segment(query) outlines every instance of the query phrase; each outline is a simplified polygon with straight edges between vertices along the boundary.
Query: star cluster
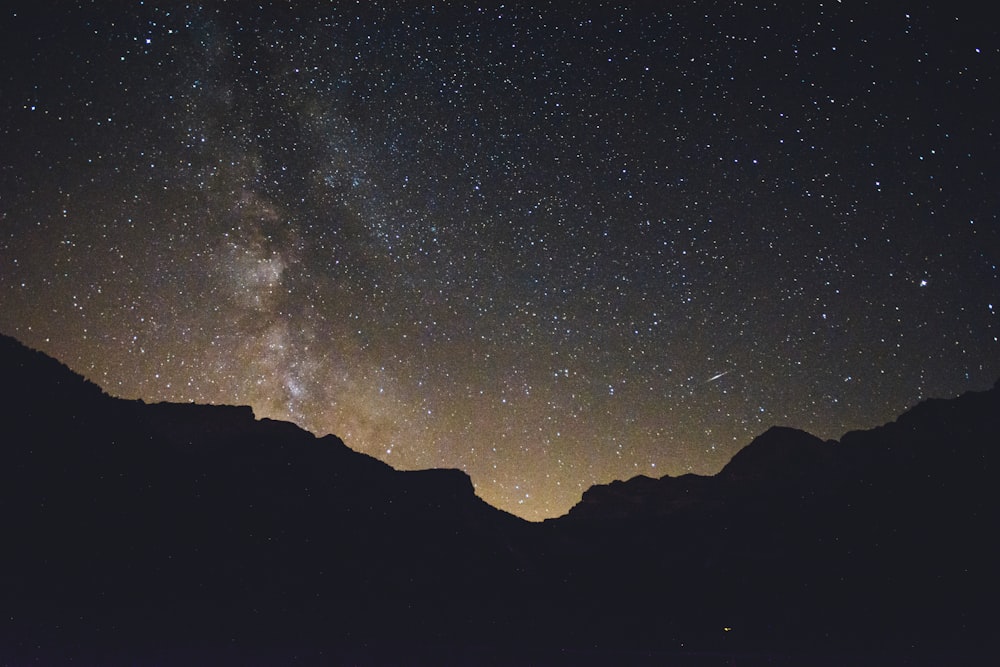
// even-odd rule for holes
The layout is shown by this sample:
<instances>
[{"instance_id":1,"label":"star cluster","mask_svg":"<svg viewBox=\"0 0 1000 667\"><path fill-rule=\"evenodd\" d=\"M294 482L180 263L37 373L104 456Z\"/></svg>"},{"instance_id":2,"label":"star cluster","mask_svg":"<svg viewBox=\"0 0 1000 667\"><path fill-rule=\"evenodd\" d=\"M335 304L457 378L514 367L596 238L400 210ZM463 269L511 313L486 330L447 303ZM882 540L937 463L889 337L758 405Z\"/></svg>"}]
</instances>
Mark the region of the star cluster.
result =
<instances>
[{"instance_id":1,"label":"star cluster","mask_svg":"<svg viewBox=\"0 0 1000 667\"><path fill-rule=\"evenodd\" d=\"M742 446L773 423L799 427L828 438L888 420L922 398L984 388L999 377L1000 140L995 101L1000 79L1000 35L977 16L929 3L669 3L657 9L593 2L496 5L357 2L170 3L29 3L0 10L4 54L0 68L0 329L63 360L117 396L252 405L257 415L290 420L402 468L460 467L486 501L532 520L564 513L592 483L634 476L716 472Z\"/></svg>"}]
</instances>

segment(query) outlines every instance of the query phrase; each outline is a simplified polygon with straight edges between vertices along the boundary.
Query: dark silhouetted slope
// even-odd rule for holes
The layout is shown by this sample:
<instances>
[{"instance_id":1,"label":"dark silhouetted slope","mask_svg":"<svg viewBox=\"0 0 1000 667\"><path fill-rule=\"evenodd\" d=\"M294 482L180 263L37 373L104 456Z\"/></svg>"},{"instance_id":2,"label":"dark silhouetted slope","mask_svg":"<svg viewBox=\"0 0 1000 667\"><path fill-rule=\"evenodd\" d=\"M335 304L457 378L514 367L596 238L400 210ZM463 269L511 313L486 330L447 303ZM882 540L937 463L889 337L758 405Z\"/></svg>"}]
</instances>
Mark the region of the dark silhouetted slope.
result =
<instances>
[{"instance_id":1,"label":"dark silhouetted slope","mask_svg":"<svg viewBox=\"0 0 1000 667\"><path fill-rule=\"evenodd\" d=\"M289 423L255 419L250 408L185 404L148 404L112 398L58 362L0 336L0 383L3 391L0 458L0 516L3 522L3 548L0 552L0 610L19 632L32 625L27 642L58 647L65 641L57 629L68 622L63 611L79 621L79 632L123 643L163 640L160 632L175 622L195 635L215 640L230 633L257 641L269 636L283 640L300 632L337 643L369 642L385 633L433 639L432 617L513 592L522 586L524 559L512 547L527 524L477 499L469 477L457 469L401 472L348 448L335 436L317 438ZM149 620L121 635L107 626L128 627L130 617ZM0 637L11 642L14 628ZM68 643L90 641L75 636Z\"/></svg>"},{"instance_id":2,"label":"dark silhouetted slope","mask_svg":"<svg viewBox=\"0 0 1000 667\"><path fill-rule=\"evenodd\" d=\"M789 428L772 428L744 448L715 477L639 478L591 488L565 518L549 522L564 551L586 550L587 555L557 569L575 590L588 591L603 606L614 604L648 633L696 634L695 628L718 628L720 643L766 646L772 643L828 651L910 646L940 657L936 652L983 645L997 616L992 605L998 590L995 564L1000 556L995 531L998 519L997 446L1000 440L1000 385L986 392L971 392L952 400L927 400L884 427L846 434L838 444Z\"/></svg>"},{"instance_id":3,"label":"dark silhouetted slope","mask_svg":"<svg viewBox=\"0 0 1000 667\"><path fill-rule=\"evenodd\" d=\"M566 517L531 525L482 503L464 472L449 470L401 472L349 448L335 436L317 438L289 423L255 419L250 408L117 400L45 355L0 336L0 521L0 663L213 664L287 663L293 655L302 664L884 664L934 664L988 653L996 615L997 510L996 453L1000 421L1000 388L920 404L889 425L826 442L798 430L772 427L742 450L717 476L643 477L591 488Z\"/></svg>"}]
</instances>

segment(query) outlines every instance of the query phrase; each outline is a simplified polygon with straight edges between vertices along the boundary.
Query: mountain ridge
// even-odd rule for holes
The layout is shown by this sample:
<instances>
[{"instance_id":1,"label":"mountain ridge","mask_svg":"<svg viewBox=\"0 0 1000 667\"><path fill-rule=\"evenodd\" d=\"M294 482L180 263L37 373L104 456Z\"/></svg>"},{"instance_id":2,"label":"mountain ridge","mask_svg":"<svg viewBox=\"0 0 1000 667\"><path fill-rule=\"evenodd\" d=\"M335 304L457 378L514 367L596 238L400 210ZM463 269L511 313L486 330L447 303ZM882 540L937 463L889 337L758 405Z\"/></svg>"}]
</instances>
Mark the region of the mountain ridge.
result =
<instances>
[{"instance_id":1,"label":"mountain ridge","mask_svg":"<svg viewBox=\"0 0 1000 667\"><path fill-rule=\"evenodd\" d=\"M239 664L260 653L314 650L316 665L336 661L369 664L608 664L712 663L708 655L737 656L741 664L820 664L827 655L905 658L910 665L988 650L999 550L992 536L998 516L995 445L1000 427L1000 383L985 391L922 402L889 424L827 442L795 429L775 427L760 435L714 476L640 477L591 488L566 516L533 524L485 504L461 470L398 471L331 436L317 437L290 423L255 418L250 408L115 399L56 360L0 336L0 510L6 546L0 553L0 657L8 661L79 662L86 653L94 664L112 664L110 646L122 652L121 664L168 661L162 648L221 651Z\"/></svg>"},{"instance_id":2,"label":"mountain ridge","mask_svg":"<svg viewBox=\"0 0 1000 667\"><path fill-rule=\"evenodd\" d=\"M689 495L693 488L711 487L714 483L757 480L774 484L782 480L800 482L812 475L818 474L825 465L837 469L824 472L844 475L850 451L864 449L874 437L912 436L917 432L924 433L918 444L952 442L955 433L953 424L942 416L928 414L947 410L956 403L978 400L995 402L1000 390L1000 379L991 389L967 392L953 399L930 398L922 400L891 422L869 429L849 431L839 440L823 440L803 430L785 426L772 426L738 451L717 473L710 475L689 474L654 478L644 475L592 486L585 491L580 502L565 515L546 521L556 521L568 516L578 517L594 510L599 503L619 503L633 507L659 507L665 511L672 504L671 494L680 490ZM943 433L938 427L950 423L948 431ZM936 430L935 435L927 437L928 433ZM855 457L863 452L853 451Z\"/></svg>"}]
</instances>

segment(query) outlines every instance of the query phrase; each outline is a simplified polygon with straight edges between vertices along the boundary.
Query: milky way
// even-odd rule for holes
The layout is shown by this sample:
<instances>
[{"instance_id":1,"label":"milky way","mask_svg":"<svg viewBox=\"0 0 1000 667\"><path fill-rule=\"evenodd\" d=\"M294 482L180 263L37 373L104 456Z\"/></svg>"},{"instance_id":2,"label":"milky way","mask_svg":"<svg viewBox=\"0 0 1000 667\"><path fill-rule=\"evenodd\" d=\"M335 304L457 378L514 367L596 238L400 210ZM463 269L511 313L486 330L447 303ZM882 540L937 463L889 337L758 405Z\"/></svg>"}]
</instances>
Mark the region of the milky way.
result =
<instances>
[{"instance_id":1,"label":"milky way","mask_svg":"<svg viewBox=\"0 0 1000 667\"><path fill-rule=\"evenodd\" d=\"M922 3L804 3L815 6L749 8L736 3L673 3L669 10L564 2L527 8L439 3L167 3L147 2L34 3L0 10L4 54L0 67L0 329L59 358L117 396L158 400L250 404L258 416L287 419L403 468L460 467L488 502L534 520L565 512L590 484L635 476L716 472L739 448L772 424L795 426L827 438L882 423L923 398L985 388L999 377L1000 140L995 101L1000 85L1000 35L980 17Z\"/></svg>"}]
</instances>

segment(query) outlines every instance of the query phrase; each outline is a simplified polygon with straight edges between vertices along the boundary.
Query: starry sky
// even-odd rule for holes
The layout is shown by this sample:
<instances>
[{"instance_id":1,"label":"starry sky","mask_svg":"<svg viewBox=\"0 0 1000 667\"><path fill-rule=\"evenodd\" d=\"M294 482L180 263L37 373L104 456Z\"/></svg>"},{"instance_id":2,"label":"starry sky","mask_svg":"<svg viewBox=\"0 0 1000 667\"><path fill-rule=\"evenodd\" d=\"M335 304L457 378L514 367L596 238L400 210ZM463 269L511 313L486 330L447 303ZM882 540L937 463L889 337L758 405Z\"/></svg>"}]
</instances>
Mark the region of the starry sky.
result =
<instances>
[{"instance_id":1,"label":"starry sky","mask_svg":"<svg viewBox=\"0 0 1000 667\"><path fill-rule=\"evenodd\" d=\"M0 330L64 361L115 396L251 405L258 416L290 420L402 468L455 467L466 470L485 501L532 520L563 514L589 485L634 476L716 472L753 437L775 424L802 428L826 438L884 423L923 398L987 388L1000 376L1000 120L1000 35L990 22L951 3L815 2L540 3L294 2L6 2L0 16Z\"/></svg>"}]
</instances>

